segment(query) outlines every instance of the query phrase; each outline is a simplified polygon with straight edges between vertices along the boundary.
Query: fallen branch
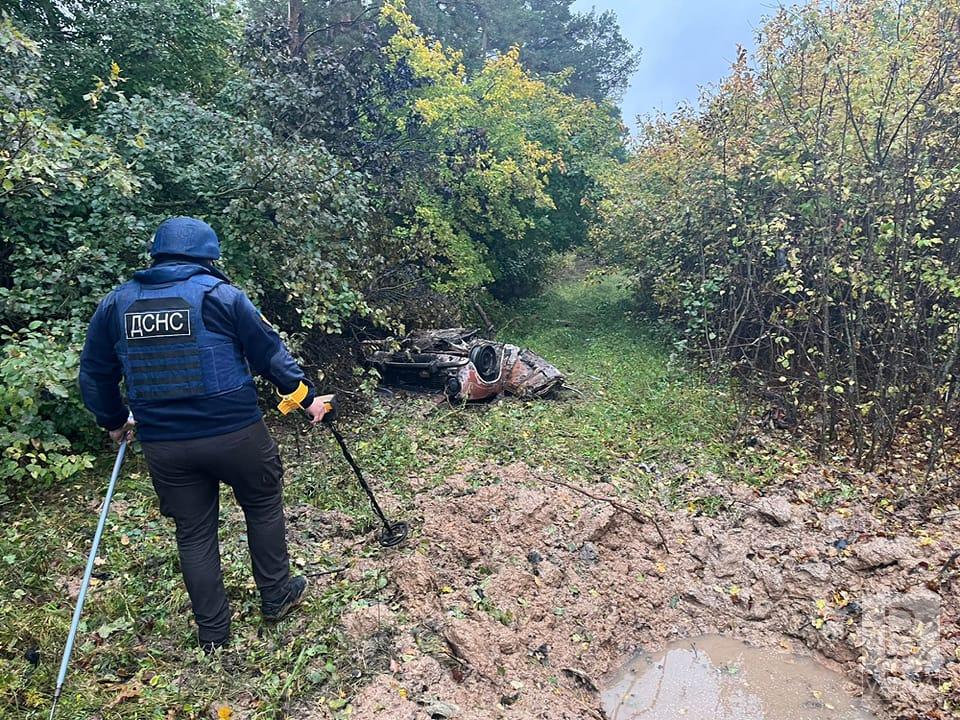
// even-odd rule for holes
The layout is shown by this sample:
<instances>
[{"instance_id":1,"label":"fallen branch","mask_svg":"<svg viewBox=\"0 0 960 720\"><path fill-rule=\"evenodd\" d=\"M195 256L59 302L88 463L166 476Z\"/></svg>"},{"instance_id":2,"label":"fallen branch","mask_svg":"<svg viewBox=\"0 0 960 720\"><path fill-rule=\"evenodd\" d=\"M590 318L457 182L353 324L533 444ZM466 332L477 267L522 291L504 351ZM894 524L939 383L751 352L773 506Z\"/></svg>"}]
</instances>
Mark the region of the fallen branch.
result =
<instances>
[{"instance_id":1,"label":"fallen branch","mask_svg":"<svg viewBox=\"0 0 960 720\"><path fill-rule=\"evenodd\" d=\"M473 301L473 306L484 323L487 335L492 334L495 328L494 324L477 301Z\"/></svg>"},{"instance_id":2,"label":"fallen branch","mask_svg":"<svg viewBox=\"0 0 960 720\"><path fill-rule=\"evenodd\" d=\"M658 522L651 516L647 516L638 510L612 498L607 497L594 494L581 487L555 478L545 477L547 481L564 487L594 500L607 503L614 508L628 515L641 525L648 522L653 525L661 540L661 545L666 554L670 554L665 536Z\"/></svg>"}]
</instances>

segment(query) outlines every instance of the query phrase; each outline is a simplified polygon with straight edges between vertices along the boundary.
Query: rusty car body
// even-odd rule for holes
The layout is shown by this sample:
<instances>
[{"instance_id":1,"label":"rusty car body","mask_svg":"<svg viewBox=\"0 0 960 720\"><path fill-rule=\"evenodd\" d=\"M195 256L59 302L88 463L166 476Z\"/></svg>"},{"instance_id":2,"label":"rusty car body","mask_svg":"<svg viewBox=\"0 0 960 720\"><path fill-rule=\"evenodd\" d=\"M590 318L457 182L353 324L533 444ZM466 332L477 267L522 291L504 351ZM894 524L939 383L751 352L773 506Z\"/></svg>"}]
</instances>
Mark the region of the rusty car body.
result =
<instances>
[{"instance_id":1,"label":"rusty car body","mask_svg":"<svg viewBox=\"0 0 960 720\"><path fill-rule=\"evenodd\" d=\"M564 378L558 369L538 355L527 349L482 338L478 330L462 328L416 331L399 341L367 343L364 358L367 366L376 369L385 384L441 391L452 401L464 402L486 400L505 394L526 398L539 398L548 396L563 387Z\"/></svg>"}]
</instances>

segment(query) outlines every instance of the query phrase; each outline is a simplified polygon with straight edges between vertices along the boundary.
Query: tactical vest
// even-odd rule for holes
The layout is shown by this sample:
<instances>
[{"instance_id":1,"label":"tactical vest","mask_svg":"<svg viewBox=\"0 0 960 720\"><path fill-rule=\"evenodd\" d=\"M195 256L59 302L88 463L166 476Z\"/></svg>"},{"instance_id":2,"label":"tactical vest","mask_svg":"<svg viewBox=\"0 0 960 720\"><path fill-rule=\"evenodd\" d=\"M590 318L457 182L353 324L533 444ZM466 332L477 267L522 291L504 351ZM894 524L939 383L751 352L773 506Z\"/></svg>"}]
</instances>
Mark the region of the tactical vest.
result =
<instances>
[{"instance_id":1,"label":"tactical vest","mask_svg":"<svg viewBox=\"0 0 960 720\"><path fill-rule=\"evenodd\" d=\"M197 274L185 280L162 286L144 285L134 279L115 290L115 306L120 331L116 351L122 363L129 403L161 401L212 396L233 391L253 381L247 364L240 350L230 337L208 330L203 321L202 306L205 295L224 281L207 274Z\"/></svg>"}]
</instances>

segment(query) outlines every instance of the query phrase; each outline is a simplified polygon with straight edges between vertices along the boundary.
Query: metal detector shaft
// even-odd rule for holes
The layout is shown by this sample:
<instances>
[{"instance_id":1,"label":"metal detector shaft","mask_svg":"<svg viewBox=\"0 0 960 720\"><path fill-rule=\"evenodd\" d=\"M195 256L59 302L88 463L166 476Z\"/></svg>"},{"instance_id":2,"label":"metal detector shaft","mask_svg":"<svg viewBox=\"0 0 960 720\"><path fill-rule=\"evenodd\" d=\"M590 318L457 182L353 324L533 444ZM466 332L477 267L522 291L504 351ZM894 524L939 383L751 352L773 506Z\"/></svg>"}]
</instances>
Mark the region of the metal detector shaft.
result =
<instances>
[{"instance_id":1,"label":"metal detector shaft","mask_svg":"<svg viewBox=\"0 0 960 720\"><path fill-rule=\"evenodd\" d=\"M100 515L99 522L94 536L83 579L80 588L70 630L68 635L61 662L49 720L53 720L58 702L64 685L71 656L86 596L89 586L100 542L104 529L110 505L121 467L124 460L128 441L124 439L120 444Z\"/></svg>"},{"instance_id":2,"label":"metal detector shaft","mask_svg":"<svg viewBox=\"0 0 960 720\"><path fill-rule=\"evenodd\" d=\"M383 523L385 527L390 528L391 524L380 507L373 492L355 461L350 453L342 436L332 423L327 424L340 447L344 457L353 470L361 486L366 493L377 515Z\"/></svg>"}]
</instances>

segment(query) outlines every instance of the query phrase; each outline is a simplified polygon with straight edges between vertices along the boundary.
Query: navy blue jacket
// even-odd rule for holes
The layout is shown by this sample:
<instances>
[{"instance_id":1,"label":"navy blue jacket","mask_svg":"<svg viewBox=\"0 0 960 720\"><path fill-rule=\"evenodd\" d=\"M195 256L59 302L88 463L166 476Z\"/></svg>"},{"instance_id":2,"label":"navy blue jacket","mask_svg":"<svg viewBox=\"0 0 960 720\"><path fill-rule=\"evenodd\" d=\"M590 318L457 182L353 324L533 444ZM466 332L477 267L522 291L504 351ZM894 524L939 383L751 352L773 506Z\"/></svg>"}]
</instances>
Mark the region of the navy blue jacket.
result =
<instances>
[{"instance_id":1,"label":"navy blue jacket","mask_svg":"<svg viewBox=\"0 0 960 720\"><path fill-rule=\"evenodd\" d=\"M282 395L292 393L302 381L311 389L301 405L307 407L315 397L314 389L288 351L279 336L241 290L224 282L209 292L202 303L203 320L209 329L232 338L246 359L252 372L263 377L273 384ZM190 398L140 403L136 416L138 437L145 441L179 440L214 436L239 430L262 419L255 386L249 383L233 391L206 398ZM111 293L100 304L91 320L80 363L79 383L84 404L94 414L99 425L108 430L118 429L126 422L129 412L120 390L122 366L115 350L119 337L119 324L116 318L115 294ZM134 280L153 285L175 283L201 272L223 277L217 270L209 266L178 260L160 263L134 274Z\"/></svg>"}]
</instances>

